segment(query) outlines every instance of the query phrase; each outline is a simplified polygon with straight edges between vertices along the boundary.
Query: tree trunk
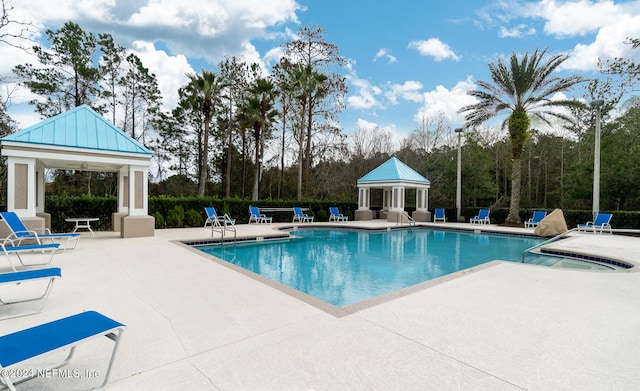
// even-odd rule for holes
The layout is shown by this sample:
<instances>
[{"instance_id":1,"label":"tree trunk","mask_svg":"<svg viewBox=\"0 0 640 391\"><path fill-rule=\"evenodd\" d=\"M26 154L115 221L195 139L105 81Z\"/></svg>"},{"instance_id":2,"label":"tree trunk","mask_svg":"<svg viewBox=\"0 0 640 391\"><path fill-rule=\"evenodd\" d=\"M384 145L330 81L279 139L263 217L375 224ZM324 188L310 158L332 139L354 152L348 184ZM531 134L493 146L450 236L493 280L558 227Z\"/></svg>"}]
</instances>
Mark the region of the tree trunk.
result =
<instances>
[{"instance_id":1,"label":"tree trunk","mask_svg":"<svg viewBox=\"0 0 640 391\"><path fill-rule=\"evenodd\" d=\"M516 225L522 223L519 213L520 206L521 190L521 176L522 178L521 167L522 162L521 158L514 158L512 161L512 173L511 196L509 212L504 224L512 225Z\"/></svg>"}]
</instances>

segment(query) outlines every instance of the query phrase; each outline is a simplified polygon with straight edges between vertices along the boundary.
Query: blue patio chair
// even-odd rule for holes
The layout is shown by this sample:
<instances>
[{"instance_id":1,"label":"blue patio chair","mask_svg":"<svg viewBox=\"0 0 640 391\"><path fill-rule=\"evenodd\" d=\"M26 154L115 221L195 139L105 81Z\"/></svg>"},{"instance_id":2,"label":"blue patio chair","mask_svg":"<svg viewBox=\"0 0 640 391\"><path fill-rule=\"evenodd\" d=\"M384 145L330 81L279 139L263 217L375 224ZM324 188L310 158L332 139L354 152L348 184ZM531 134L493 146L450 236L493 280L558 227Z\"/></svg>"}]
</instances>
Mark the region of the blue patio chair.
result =
<instances>
[{"instance_id":1,"label":"blue patio chair","mask_svg":"<svg viewBox=\"0 0 640 391\"><path fill-rule=\"evenodd\" d=\"M578 231L591 231L595 234L596 232L602 233L605 229L612 233L612 229L610 223L611 217L612 219L612 214L606 213L598 213L594 221L590 221L584 224L578 224Z\"/></svg>"},{"instance_id":2,"label":"blue patio chair","mask_svg":"<svg viewBox=\"0 0 640 391\"><path fill-rule=\"evenodd\" d=\"M35 240L38 244L43 244L43 240L49 240L53 243L58 240L66 239L64 250L68 248L70 241L74 242L73 248L75 248L79 239L82 234L76 233L52 233L48 228L32 229L28 229L17 214L11 211L12 212L0 212L0 216L12 232L7 238L16 242L16 245L20 246L22 241L31 239ZM37 231L41 231L43 233L37 233Z\"/></svg>"},{"instance_id":3,"label":"blue patio chair","mask_svg":"<svg viewBox=\"0 0 640 391\"><path fill-rule=\"evenodd\" d=\"M294 214L292 222L296 222L297 221L302 223L307 222L313 222L314 216L309 216L308 214L304 214L301 208L302 207L293 207Z\"/></svg>"},{"instance_id":4,"label":"blue patio chair","mask_svg":"<svg viewBox=\"0 0 640 391\"><path fill-rule=\"evenodd\" d=\"M525 222L525 228L535 228L546 216L546 211L534 211L532 217L526 221Z\"/></svg>"},{"instance_id":5,"label":"blue patio chair","mask_svg":"<svg viewBox=\"0 0 640 391\"><path fill-rule=\"evenodd\" d=\"M34 378L39 375L40 371L18 370L32 359L38 358L39 368L50 370L59 368L67 364L73 356L78 345L84 342L103 336L114 342L114 345L106 372L102 371L95 373L104 373L104 379L99 389L104 389L108 382L119 343L121 335L126 326L95 311L88 311L8 334L0 336L0 380L11 390L15 390L15 384ZM67 357L60 362L50 365L41 362L44 355L69 349ZM12 377L16 374L24 374L20 377Z\"/></svg>"},{"instance_id":6,"label":"blue patio chair","mask_svg":"<svg viewBox=\"0 0 640 391\"><path fill-rule=\"evenodd\" d=\"M256 206L249 206L250 217L248 223L254 222L259 223L271 223L272 221L272 217L261 214L258 207Z\"/></svg>"},{"instance_id":7,"label":"blue patio chair","mask_svg":"<svg viewBox=\"0 0 640 391\"><path fill-rule=\"evenodd\" d=\"M329 221L348 221L348 216L344 215L340 213L338 207L333 206L335 207L329 207L330 213Z\"/></svg>"},{"instance_id":8,"label":"blue patio chair","mask_svg":"<svg viewBox=\"0 0 640 391\"><path fill-rule=\"evenodd\" d=\"M488 209L480 209L479 214L476 216L470 219L470 223L486 224L490 224L490 216L489 218L490 210Z\"/></svg>"},{"instance_id":9,"label":"blue patio chair","mask_svg":"<svg viewBox=\"0 0 640 391\"><path fill-rule=\"evenodd\" d=\"M445 211L445 209L443 208L436 208L435 211L434 218L434 222L443 221L441 222L446 222Z\"/></svg>"},{"instance_id":10,"label":"blue patio chair","mask_svg":"<svg viewBox=\"0 0 640 391\"><path fill-rule=\"evenodd\" d=\"M54 281L61 277L61 268L45 268L40 269L20 271L4 273L0 273L0 285L11 285L15 291L11 291L10 297L0 296L0 304L3 308L8 307L13 308L15 304L40 301L41 304L39 308L30 310L5 314L4 312L0 315L0 319L4 319L37 313L42 310L51 291ZM41 280L45 280L46 286L43 294L34 294L35 291L32 292L30 287L23 289L24 285L42 284ZM24 294L15 294L19 291Z\"/></svg>"},{"instance_id":11,"label":"blue patio chair","mask_svg":"<svg viewBox=\"0 0 640 391\"><path fill-rule=\"evenodd\" d=\"M207 218L203 227L207 227L207 225L212 225L212 227L219 227L222 225L235 225L236 220L225 214L223 216L219 216L216 211L214 207L204 207L205 211L207 215Z\"/></svg>"}]
</instances>

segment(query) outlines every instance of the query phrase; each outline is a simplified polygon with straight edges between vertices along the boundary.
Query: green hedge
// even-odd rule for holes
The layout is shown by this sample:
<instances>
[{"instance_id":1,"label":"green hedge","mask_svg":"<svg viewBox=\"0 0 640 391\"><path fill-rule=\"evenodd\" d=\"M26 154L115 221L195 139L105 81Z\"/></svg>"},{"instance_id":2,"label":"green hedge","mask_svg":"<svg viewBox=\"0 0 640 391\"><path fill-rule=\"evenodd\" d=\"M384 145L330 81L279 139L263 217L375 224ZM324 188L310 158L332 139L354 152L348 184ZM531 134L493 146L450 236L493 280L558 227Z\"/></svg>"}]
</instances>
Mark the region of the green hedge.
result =
<instances>
[{"instance_id":1,"label":"green hedge","mask_svg":"<svg viewBox=\"0 0 640 391\"><path fill-rule=\"evenodd\" d=\"M218 214L227 214L236 219L238 223L247 223L249 218L249 205L256 205L260 207L289 208L295 206L299 206L310 209L305 213L315 216L315 221L329 221L329 206L338 206L342 214L348 215L351 221L354 216L354 212L357 208L357 204L346 202L336 202L312 200L299 201L291 200L287 201L281 200L255 201L236 198L200 197L181 197L153 196L148 199L149 215L154 216L156 220L156 228L193 227L202 226L206 218L204 208L210 206L215 207ZM63 196L46 196L45 203L45 211L51 215L52 230L59 232L69 231L74 226L64 220L69 217L98 217L99 221L91 224L97 230L111 231L112 227L112 214L117 210L117 197L83 196L79 197ZM275 212L270 214L275 222L292 222L292 212Z\"/></svg>"},{"instance_id":2,"label":"green hedge","mask_svg":"<svg viewBox=\"0 0 640 391\"><path fill-rule=\"evenodd\" d=\"M214 206L219 214L227 214L236 219L238 223L247 223L249 216L248 209L251 204L259 207L288 208L295 206L310 208L306 213L315 217L315 221L329 221L329 206L337 206L343 214L349 216L349 220L353 220L357 204L348 202L336 202L317 200L267 200L255 201L236 198L200 197L177 197L155 196L149 198L149 214L156 218L156 228L175 227L195 227L203 225L206 217L204 207ZM112 227L111 218L117 207L117 197L82 196L78 197L60 196L45 196L45 211L51 214L52 230L59 232L68 231L74 226L64 220L69 217L98 217L99 221L91 224L98 230L110 231ZM640 228L640 213L629 211L602 211L613 214L611 225L615 228ZM576 210L562 210L569 229L579 224L592 220L592 211ZM491 209L491 221L495 224L503 223L508 215L508 208ZM292 212L267 213L272 216L274 222L291 222ZM467 221L478 214L480 207L465 207L460 213ZM454 221L456 217L455 207L445 210L447 221ZM534 209L524 209L519 213L523 221L531 217Z\"/></svg>"}]
</instances>

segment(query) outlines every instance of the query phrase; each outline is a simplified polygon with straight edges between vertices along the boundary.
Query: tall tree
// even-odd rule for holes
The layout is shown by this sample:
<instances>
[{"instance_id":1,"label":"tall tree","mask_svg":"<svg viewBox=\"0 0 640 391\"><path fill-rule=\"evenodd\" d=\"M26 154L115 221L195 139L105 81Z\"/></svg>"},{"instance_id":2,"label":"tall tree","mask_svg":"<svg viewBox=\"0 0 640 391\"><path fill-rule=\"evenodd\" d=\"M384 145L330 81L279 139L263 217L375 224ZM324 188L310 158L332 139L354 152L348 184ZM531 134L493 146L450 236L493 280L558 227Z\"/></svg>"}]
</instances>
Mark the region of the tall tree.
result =
<instances>
[{"instance_id":1,"label":"tall tree","mask_svg":"<svg viewBox=\"0 0 640 391\"><path fill-rule=\"evenodd\" d=\"M198 143L200 152L198 158L198 196L204 196L209 172L209 138L211 130L211 123L215 113L216 105L220 97L220 93L222 86L220 80L214 72L203 70L200 75L192 74L187 75L190 80L187 90L192 108L202 116L202 127L199 131Z\"/></svg>"},{"instance_id":2,"label":"tall tree","mask_svg":"<svg viewBox=\"0 0 640 391\"><path fill-rule=\"evenodd\" d=\"M247 80L249 72L248 66L244 61L240 61L238 57L227 57L219 64L221 82L223 86L224 92L223 98L227 101L223 107L226 112L227 137L226 142L226 163L224 180L225 184L225 197L231 197L231 184L233 139L234 131L237 127L235 116L237 110L237 106L241 104L243 96L248 84Z\"/></svg>"},{"instance_id":3,"label":"tall tree","mask_svg":"<svg viewBox=\"0 0 640 391\"><path fill-rule=\"evenodd\" d=\"M306 128L307 137L305 141L303 160L304 174L308 178L310 169L313 163L312 151L313 147L313 137L314 131L327 130L339 132L340 129L332 126L326 127L314 127L317 118L321 118L325 122L332 122L344 108L344 96L348 91L344 77L338 72L348 63L339 53L339 49L337 45L327 42L325 38L325 30L316 26L305 26L299 29L296 40L285 43L285 57L292 63L308 66L313 74L324 76L322 87L310 90L306 97L305 108L306 125L299 125Z\"/></svg>"},{"instance_id":4,"label":"tall tree","mask_svg":"<svg viewBox=\"0 0 640 391\"><path fill-rule=\"evenodd\" d=\"M122 128L126 131L130 132L132 138L141 140L145 144L145 133L154 117L159 114L161 103L161 94L157 82L155 74L149 72L140 59L135 54L131 53L126 58L127 68L126 72L119 82L125 88L124 95L125 116ZM139 128L139 132L135 131Z\"/></svg>"},{"instance_id":5,"label":"tall tree","mask_svg":"<svg viewBox=\"0 0 640 391\"><path fill-rule=\"evenodd\" d=\"M501 126L508 129L511 145L512 161L511 196L509 212L505 224L521 224L519 213L521 193L522 155L526 142L530 135L530 114L549 124L548 117L553 117L568 121L570 117L556 108L582 106L578 101L562 99L552 100L555 94L568 90L586 79L578 75L563 77L551 76L569 56L565 54L554 54L545 59L547 48L540 52L536 50L533 54L525 53L521 58L513 51L507 64L502 58L495 63L488 64L492 82L476 81L478 89L467 92L479 102L461 108L458 112L465 113L466 127L474 127L505 112L509 114Z\"/></svg>"},{"instance_id":6,"label":"tall tree","mask_svg":"<svg viewBox=\"0 0 640 391\"><path fill-rule=\"evenodd\" d=\"M97 44L95 36L91 33L87 33L77 24L69 21L65 23L63 27L55 31L48 29L46 33L51 46L49 50L36 45L32 48L43 68L29 64L19 65L14 68L14 73L22 80L22 84L31 90L34 94L42 96L45 100L32 100L30 103L35 105L37 111L44 117L52 116L84 104L91 106L99 112L103 112L105 108L98 106L97 98L100 94L100 71L96 65L95 56Z\"/></svg>"},{"instance_id":7,"label":"tall tree","mask_svg":"<svg viewBox=\"0 0 640 391\"><path fill-rule=\"evenodd\" d=\"M305 131L305 116L310 114L307 110L311 98L319 89L323 89L327 78L324 74L318 73L314 71L312 66L299 63L293 66L289 69L291 76L291 83L290 87L294 92L294 94L299 101L300 107L300 117L298 137L298 186L297 199L302 200L302 183L304 160L304 156L305 136L309 135ZM306 125L311 127L311 122Z\"/></svg>"},{"instance_id":8,"label":"tall tree","mask_svg":"<svg viewBox=\"0 0 640 391\"><path fill-rule=\"evenodd\" d=\"M106 87L103 92L103 96L108 100L112 116L112 123L116 126L116 113L118 104L117 93L117 88L120 84L120 80L122 69L122 64L125 60L126 50L123 46L116 44L110 34L102 33L98 35L98 42L102 55L100 62L99 68L105 83Z\"/></svg>"}]
</instances>

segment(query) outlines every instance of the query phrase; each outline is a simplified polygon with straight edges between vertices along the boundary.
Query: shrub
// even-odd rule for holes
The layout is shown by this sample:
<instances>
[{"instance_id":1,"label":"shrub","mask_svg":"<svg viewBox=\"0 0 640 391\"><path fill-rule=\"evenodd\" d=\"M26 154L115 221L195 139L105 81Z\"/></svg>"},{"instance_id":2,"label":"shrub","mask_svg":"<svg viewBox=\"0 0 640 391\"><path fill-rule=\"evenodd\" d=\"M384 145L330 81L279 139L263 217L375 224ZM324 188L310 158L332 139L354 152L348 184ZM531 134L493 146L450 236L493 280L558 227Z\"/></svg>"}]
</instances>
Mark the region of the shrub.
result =
<instances>
[{"instance_id":1,"label":"shrub","mask_svg":"<svg viewBox=\"0 0 640 391\"><path fill-rule=\"evenodd\" d=\"M156 229L160 229L165 228L165 220L161 213L159 212L154 212L152 216L154 217L155 221L155 227Z\"/></svg>"},{"instance_id":2,"label":"shrub","mask_svg":"<svg viewBox=\"0 0 640 391\"><path fill-rule=\"evenodd\" d=\"M166 221L167 226L172 227L183 227L184 223L185 213L183 208L181 205L177 205L170 209L167 214Z\"/></svg>"},{"instance_id":3,"label":"shrub","mask_svg":"<svg viewBox=\"0 0 640 391\"><path fill-rule=\"evenodd\" d=\"M185 215L184 221L184 225L187 227L195 227L199 226L203 224L202 220L202 216L197 211L193 209L188 209Z\"/></svg>"}]
</instances>

